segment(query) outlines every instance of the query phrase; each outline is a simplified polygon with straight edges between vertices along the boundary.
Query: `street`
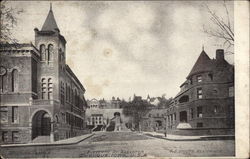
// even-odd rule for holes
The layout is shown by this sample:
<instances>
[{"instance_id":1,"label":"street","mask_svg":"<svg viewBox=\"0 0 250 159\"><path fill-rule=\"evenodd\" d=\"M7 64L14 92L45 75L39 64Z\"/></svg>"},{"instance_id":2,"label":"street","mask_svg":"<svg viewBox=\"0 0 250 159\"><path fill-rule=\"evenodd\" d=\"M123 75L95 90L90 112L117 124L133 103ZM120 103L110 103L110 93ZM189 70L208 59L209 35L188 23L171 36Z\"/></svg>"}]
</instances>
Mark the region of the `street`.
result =
<instances>
[{"instance_id":1,"label":"street","mask_svg":"<svg viewBox=\"0 0 250 159\"><path fill-rule=\"evenodd\" d=\"M35 157L39 158L48 157L52 157L56 158L61 157L103 157L165 157L202 156L206 157L219 156L234 156L234 140L225 140L191 141L170 141L147 136L136 132L98 132L93 136L77 144L71 145L45 146L11 147L13 148L1 148L1 155L6 158L16 157L21 158L28 158Z\"/></svg>"}]
</instances>

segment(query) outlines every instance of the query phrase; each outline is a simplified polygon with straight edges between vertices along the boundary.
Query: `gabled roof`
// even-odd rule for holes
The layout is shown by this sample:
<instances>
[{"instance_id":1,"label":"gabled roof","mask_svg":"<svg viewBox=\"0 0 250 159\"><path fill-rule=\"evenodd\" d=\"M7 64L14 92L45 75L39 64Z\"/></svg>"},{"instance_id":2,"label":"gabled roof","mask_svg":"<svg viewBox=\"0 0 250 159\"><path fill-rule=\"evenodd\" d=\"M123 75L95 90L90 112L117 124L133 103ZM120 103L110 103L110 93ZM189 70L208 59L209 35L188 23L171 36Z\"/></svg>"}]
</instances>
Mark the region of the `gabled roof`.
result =
<instances>
[{"instance_id":1,"label":"gabled roof","mask_svg":"<svg viewBox=\"0 0 250 159\"><path fill-rule=\"evenodd\" d=\"M192 69L187 78L195 74L203 72L212 71L213 67L212 69L213 64L212 66L212 61L208 56L204 50L203 50L197 60Z\"/></svg>"},{"instance_id":2,"label":"gabled roof","mask_svg":"<svg viewBox=\"0 0 250 159\"><path fill-rule=\"evenodd\" d=\"M53 31L57 29L59 30L59 29L55 20L54 15L52 9L52 7L50 7L50 10L46 19L42 27L41 31Z\"/></svg>"}]
</instances>

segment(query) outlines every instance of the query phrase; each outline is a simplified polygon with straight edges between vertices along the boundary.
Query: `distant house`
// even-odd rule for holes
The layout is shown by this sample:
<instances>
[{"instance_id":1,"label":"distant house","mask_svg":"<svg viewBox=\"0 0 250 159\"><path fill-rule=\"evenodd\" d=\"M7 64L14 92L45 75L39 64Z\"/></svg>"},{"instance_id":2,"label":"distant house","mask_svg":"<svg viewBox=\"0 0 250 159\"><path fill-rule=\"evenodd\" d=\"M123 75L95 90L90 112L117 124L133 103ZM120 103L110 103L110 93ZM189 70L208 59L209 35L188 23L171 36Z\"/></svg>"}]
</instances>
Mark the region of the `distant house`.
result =
<instances>
[{"instance_id":1,"label":"distant house","mask_svg":"<svg viewBox=\"0 0 250 159\"><path fill-rule=\"evenodd\" d=\"M119 130L124 130L124 124L118 123L115 119L116 116L119 115L119 119L124 122L128 120L127 117L124 116L122 108L120 108L121 99L113 97L112 98L111 100L107 100L103 99L99 100L95 99L87 100L88 105L88 109L86 111L86 116L87 124L88 128L93 130L94 131L106 130L112 121L116 121L115 124L114 128L118 126L119 124Z\"/></svg>"}]
</instances>

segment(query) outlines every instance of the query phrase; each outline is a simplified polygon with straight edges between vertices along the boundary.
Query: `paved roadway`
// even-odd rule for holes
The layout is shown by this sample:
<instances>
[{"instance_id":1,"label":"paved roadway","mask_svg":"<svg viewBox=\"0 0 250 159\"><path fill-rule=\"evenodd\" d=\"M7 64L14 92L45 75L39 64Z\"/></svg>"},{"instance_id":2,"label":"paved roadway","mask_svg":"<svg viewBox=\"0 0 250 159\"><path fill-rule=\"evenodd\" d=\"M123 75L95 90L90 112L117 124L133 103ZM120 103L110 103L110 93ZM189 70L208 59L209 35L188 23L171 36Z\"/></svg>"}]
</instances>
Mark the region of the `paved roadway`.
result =
<instances>
[{"instance_id":1,"label":"paved roadway","mask_svg":"<svg viewBox=\"0 0 250 159\"><path fill-rule=\"evenodd\" d=\"M75 157L73 158L82 157L166 157L201 156L233 156L235 152L234 151L234 140L222 140L200 141L170 141L147 136L138 133L132 132L101 132L77 144L73 145L47 146L20 147L16 148L3 148L0 150L3 156L7 158L12 157L27 158L40 157L38 158L48 157L52 157L56 158L61 157Z\"/></svg>"}]
</instances>

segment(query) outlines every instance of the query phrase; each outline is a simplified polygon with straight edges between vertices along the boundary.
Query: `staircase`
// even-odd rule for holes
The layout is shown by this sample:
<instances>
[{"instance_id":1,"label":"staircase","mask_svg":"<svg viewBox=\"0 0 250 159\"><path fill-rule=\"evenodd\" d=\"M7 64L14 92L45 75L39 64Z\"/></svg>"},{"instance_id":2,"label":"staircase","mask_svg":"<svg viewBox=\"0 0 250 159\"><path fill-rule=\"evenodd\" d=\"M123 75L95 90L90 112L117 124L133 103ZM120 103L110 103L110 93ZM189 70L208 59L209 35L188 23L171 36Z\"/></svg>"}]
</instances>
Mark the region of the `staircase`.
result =
<instances>
[{"instance_id":1,"label":"staircase","mask_svg":"<svg viewBox=\"0 0 250 159\"><path fill-rule=\"evenodd\" d=\"M179 123L177 126L178 130L179 129L192 128L190 124L188 123Z\"/></svg>"},{"instance_id":2,"label":"staircase","mask_svg":"<svg viewBox=\"0 0 250 159\"><path fill-rule=\"evenodd\" d=\"M104 125L100 125L96 126L93 130L94 131L101 131L101 130L103 126Z\"/></svg>"},{"instance_id":3,"label":"staircase","mask_svg":"<svg viewBox=\"0 0 250 159\"><path fill-rule=\"evenodd\" d=\"M30 142L34 143L50 143L50 136L37 136L37 137Z\"/></svg>"}]
</instances>

